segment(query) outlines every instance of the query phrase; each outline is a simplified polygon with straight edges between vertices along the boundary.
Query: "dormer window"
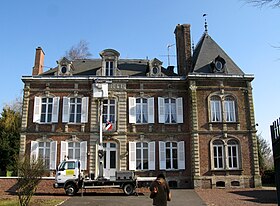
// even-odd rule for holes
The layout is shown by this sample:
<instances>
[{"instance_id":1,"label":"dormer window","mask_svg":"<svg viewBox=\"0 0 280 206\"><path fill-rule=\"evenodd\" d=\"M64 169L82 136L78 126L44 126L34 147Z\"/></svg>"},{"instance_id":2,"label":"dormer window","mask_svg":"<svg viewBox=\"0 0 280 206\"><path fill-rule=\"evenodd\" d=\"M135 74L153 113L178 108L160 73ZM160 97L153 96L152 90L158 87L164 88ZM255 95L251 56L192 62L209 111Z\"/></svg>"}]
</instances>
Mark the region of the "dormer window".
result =
<instances>
[{"instance_id":1,"label":"dormer window","mask_svg":"<svg viewBox=\"0 0 280 206\"><path fill-rule=\"evenodd\" d=\"M114 76L113 73L114 75L113 71L114 73L113 67L114 69L114 62L112 61L106 61L105 71L106 69L105 73L106 71L106 76Z\"/></svg>"},{"instance_id":2,"label":"dormer window","mask_svg":"<svg viewBox=\"0 0 280 206\"><path fill-rule=\"evenodd\" d=\"M60 76L72 76L73 68L72 62L68 60L68 59L64 57L65 58L60 59L62 60L57 61L58 67L57 75Z\"/></svg>"},{"instance_id":3,"label":"dormer window","mask_svg":"<svg viewBox=\"0 0 280 206\"><path fill-rule=\"evenodd\" d=\"M116 76L118 72L117 73L118 67L118 61L120 54L115 50L111 49L107 49L100 52L100 56L102 57L102 65L100 73L101 71L101 76Z\"/></svg>"},{"instance_id":4,"label":"dormer window","mask_svg":"<svg viewBox=\"0 0 280 206\"><path fill-rule=\"evenodd\" d=\"M161 70L162 64L163 63L159 60L155 58L150 61L150 66L149 64L150 69L149 74L148 72L147 76L151 76L155 77L158 76L162 76Z\"/></svg>"},{"instance_id":5,"label":"dormer window","mask_svg":"<svg viewBox=\"0 0 280 206\"><path fill-rule=\"evenodd\" d=\"M225 61L222 57L218 56L212 61L211 65L210 63L213 72L216 73L224 73L225 71L225 66L226 62Z\"/></svg>"}]
</instances>

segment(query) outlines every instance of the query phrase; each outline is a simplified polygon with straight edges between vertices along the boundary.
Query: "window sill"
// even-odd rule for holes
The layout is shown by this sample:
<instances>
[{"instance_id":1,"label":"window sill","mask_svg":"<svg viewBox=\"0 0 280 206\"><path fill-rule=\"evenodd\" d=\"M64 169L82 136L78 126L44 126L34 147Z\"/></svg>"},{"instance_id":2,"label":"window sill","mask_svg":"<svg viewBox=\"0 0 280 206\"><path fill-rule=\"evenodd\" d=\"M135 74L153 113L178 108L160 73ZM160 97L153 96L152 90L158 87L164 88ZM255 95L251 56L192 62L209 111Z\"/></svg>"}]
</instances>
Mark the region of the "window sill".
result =
<instances>
[{"instance_id":1,"label":"window sill","mask_svg":"<svg viewBox=\"0 0 280 206\"><path fill-rule=\"evenodd\" d=\"M208 122L208 124L240 124L240 122Z\"/></svg>"},{"instance_id":2,"label":"window sill","mask_svg":"<svg viewBox=\"0 0 280 206\"><path fill-rule=\"evenodd\" d=\"M242 169L211 169L211 172L230 172L234 171L241 172L244 170Z\"/></svg>"}]
</instances>

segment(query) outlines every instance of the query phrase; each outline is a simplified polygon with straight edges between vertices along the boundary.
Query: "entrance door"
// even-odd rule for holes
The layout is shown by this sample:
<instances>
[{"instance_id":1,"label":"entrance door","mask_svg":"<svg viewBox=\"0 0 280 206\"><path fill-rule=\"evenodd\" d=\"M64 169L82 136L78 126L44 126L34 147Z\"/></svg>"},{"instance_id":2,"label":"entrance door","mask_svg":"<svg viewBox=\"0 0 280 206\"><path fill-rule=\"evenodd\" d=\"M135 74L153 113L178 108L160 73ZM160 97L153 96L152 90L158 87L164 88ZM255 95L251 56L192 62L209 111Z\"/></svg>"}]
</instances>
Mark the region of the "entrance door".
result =
<instances>
[{"instance_id":1,"label":"entrance door","mask_svg":"<svg viewBox=\"0 0 280 206\"><path fill-rule=\"evenodd\" d=\"M115 173L117 169L117 144L113 142L107 142L103 144L104 150L105 150L104 155L104 177L108 179L114 180L116 179L115 174Z\"/></svg>"}]
</instances>

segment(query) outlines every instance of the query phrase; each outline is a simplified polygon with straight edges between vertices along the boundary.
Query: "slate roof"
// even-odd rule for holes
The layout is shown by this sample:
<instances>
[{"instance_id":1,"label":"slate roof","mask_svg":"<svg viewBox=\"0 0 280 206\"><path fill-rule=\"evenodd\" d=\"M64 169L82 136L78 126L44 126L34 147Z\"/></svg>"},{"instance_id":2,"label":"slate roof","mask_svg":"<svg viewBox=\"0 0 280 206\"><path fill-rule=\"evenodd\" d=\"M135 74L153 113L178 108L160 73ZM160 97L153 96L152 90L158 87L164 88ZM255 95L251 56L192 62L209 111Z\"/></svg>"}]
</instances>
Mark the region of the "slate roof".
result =
<instances>
[{"instance_id":1,"label":"slate roof","mask_svg":"<svg viewBox=\"0 0 280 206\"><path fill-rule=\"evenodd\" d=\"M225 70L224 74L240 75L244 75L244 73L233 61L217 43L209 36L207 32L205 32L198 43L195 49L194 50L192 60L192 73L213 73L212 69L210 65L217 56L218 56L222 57L225 61L226 62L225 66Z\"/></svg>"},{"instance_id":2,"label":"slate roof","mask_svg":"<svg viewBox=\"0 0 280 206\"><path fill-rule=\"evenodd\" d=\"M118 68L120 72L120 76L145 76L145 78L148 71L149 73L149 60L145 59L119 59L118 62ZM72 70L73 68L72 74L78 76L88 75L92 75L95 76L97 71L101 68L102 64L102 60L100 59L78 59L72 61ZM47 71L40 75L46 76L45 75L51 76L55 74L55 73L58 69L58 66ZM161 72L168 76L177 76L177 74L173 72L170 72L170 70L163 67L162 66Z\"/></svg>"}]
</instances>

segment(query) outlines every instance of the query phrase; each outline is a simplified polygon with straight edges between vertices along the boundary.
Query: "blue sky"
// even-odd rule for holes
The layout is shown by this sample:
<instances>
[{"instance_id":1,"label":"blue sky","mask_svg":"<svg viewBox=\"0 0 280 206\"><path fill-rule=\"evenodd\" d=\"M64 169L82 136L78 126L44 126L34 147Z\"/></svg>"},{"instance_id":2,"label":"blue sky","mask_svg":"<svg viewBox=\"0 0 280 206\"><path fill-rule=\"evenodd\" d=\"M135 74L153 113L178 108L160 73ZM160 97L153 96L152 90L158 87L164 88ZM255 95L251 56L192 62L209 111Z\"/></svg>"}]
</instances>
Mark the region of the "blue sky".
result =
<instances>
[{"instance_id":1,"label":"blue sky","mask_svg":"<svg viewBox=\"0 0 280 206\"><path fill-rule=\"evenodd\" d=\"M246 74L254 74L253 89L256 122L260 125L256 128L266 140L270 141L269 125L280 116L279 102L280 98L279 92L280 84L279 78L280 74L280 50L274 47L280 46L280 29L279 25L280 9L273 9L268 7L258 8L246 4L241 0L153 0L108 0L104 1L82 0L30 0L26 1L16 0L3 0L0 4L0 25L1 29L0 48L1 72L0 86L1 90L0 101L0 109L22 95L23 84L20 77L31 75L33 66L36 47L41 46L45 53L45 67L56 67L56 61L61 58L70 47L77 44L81 40L86 40L89 44L90 51L93 55L92 58L99 58L99 52L107 48L113 48L120 52L122 58L157 58L163 61L167 66L167 45L175 43L174 31L176 24L191 23L191 33L194 44L198 42L204 31L204 21L203 14L207 13L208 31L210 35L225 51ZM175 47L170 47L170 54L175 55ZM176 64L174 56L170 57L171 64Z\"/></svg>"}]
</instances>

